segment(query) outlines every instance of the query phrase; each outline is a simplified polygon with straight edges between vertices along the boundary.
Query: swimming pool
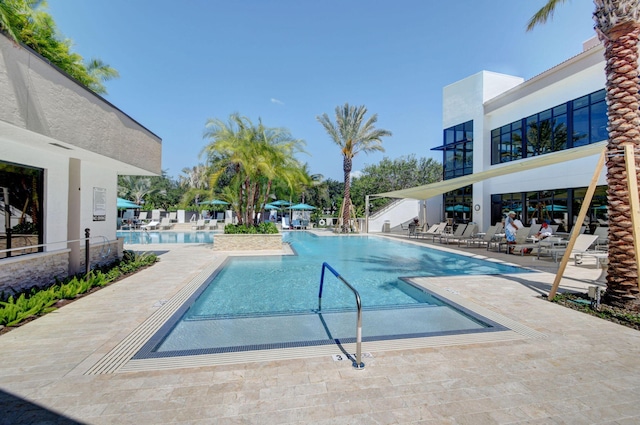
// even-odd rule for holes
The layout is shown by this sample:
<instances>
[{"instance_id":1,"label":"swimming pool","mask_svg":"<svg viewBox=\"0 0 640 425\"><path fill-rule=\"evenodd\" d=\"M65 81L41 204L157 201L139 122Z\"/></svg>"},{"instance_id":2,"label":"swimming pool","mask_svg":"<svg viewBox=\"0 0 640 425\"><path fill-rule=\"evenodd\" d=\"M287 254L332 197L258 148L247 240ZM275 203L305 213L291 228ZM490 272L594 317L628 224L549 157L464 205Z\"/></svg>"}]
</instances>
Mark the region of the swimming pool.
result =
<instances>
[{"instance_id":1,"label":"swimming pool","mask_svg":"<svg viewBox=\"0 0 640 425\"><path fill-rule=\"evenodd\" d=\"M190 232L162 231L145 231L140 230L136 231L118 231L115 235L119 238L123 238L125 244L171 244L194 243L199 243L212 244L214 239L213 232L196 231Z\"/></svg>"},{"instance_id":2,"label":"swimming pool","mask_svg":"<svg viewBox=\"0 0 640 425\"><path fill-rule=\"evenodd\" d=\"M500 325L437 296L410 282L408 277L520 273L529 271L517 267L376 237L318 237L306 232L290 232L283 237L296 252L297 256L267 257L241 257L228 259L142 348L133 358L175 356L331 344L355 341L355 305L353 294L332 275L325 275L325 286L322 301L322 310L318 312L318 291L322 261L326 261L356 288L361 296L363 308L363 341L419 337L470 332L488 332L506 329Z\"/></svg>"}]
</instances>

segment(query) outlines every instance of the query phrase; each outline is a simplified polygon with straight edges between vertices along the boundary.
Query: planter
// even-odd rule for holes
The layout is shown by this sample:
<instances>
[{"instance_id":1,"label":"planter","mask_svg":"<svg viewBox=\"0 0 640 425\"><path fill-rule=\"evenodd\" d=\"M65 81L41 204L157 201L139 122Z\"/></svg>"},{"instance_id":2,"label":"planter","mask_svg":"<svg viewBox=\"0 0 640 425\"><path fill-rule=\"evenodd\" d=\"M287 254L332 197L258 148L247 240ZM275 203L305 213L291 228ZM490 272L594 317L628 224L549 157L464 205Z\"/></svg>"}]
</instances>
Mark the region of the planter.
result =
<instances>
[{"instance_id":1,"label":"planter","mask_svg":"<svg viewBox=\"0 0 640 425\"><path fill-rule=\"evenodd\" d=\"M213 249L215 251L245 251L278 250L282 250L282 234L278 233L279 234L215 234L214 238Z\"/></svg>"}]
</instances>

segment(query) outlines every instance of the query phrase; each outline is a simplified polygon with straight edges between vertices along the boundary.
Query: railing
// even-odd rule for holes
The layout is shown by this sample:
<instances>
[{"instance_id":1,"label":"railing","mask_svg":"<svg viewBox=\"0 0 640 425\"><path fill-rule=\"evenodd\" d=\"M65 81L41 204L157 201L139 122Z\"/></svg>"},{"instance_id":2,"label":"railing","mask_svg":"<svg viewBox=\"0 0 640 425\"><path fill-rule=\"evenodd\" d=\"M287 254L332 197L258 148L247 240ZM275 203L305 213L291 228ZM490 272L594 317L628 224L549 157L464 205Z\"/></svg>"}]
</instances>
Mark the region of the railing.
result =
<instances>
[{"instance_id":1,"label":"railing","mask_svg":"<svg viewBox=\"0 0 640 425\"><path fill-rule=\"evenodd\" d=\"M325 262L323 262L321 276L319 292L318 311L321 311L322 297L325 269L330 270L334 276L338 278L341 281L354 293L356 301L357 309L356 341L356 358L353 362L353 368L362 369L366 366L361 360L362 354L361 348L362 336L362 311L361 300L358 291L345 280L338 272Z\"/></svg>"},{"instance_id":2,"label":"railing","mask_svg":"<svg viewBox=\"0 0 640 425\"><path fill-rule=\"evenodd\" d=\"M47 243L34 245L24 246L13 248L9 248L0 250L0 254L6 253L8 258L12 258L11 253L14 251L21 251L53 245L65 243L80 242L85 241L85 263L86 273L89 273L90 269L90 240L98 238L103 241L103 251L100 256L104 258L110 254L111 248L108 244L109 240L104 236L98 236L90 237L90 229L86 228L85 231L85 238ZM104 255L104 246L108 247L107 253Z\"/></svg>"}]
</instances>

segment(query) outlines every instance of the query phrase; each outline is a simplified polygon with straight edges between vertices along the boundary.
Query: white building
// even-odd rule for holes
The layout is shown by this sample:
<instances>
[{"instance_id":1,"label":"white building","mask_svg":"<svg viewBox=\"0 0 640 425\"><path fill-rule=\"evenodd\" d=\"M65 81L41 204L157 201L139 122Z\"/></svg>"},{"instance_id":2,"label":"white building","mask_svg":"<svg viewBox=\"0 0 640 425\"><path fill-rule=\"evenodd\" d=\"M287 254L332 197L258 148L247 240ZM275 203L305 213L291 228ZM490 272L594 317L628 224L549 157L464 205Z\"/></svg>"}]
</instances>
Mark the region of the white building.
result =
<instances>
[{"instance_id":1,"label":"white building","mask_svg":"<svg viewBox=\"0 0 640 425\"><path fill-rule=\"evenodd\" d=\"M502 219L505 211L516 210L526 224L543 220L561 223L566 230L572 226L587 188L593 176L601 149L598 145L607 144L607 123L605 93L605 64L603 47L595 38L585 42L581 53L527 81L513 76L483 71L447 86L443 90L443 144L435 149L443 151L444 181L423 187L390 192L378 195L419 199L440 199L441 211L426 211L429 217L443 216L458 221L474 221L482 229ZM593 225L599 219L606 219L606 186L605 171L601 172L588 219ZM558 162L534 168L527 165L542 162ZM519 167L532 169L518 171ZM581 156L589 150L589 156Z\"/></svg>"},{"instance_id":2,"label":"white building","mask_svg":"<svg viewBox=\"0 0 640 425\"><path fill-rule=\"evenodd\" d=\"M116 239L117 199L117 175L158 175L161 171L161 139L105 100L77 83L28 48L17 45L0 33L0 210L0 291L7 293L36 285L50 284L54 277L64 277L84 270L84 229L90 229L91 263L105 263L122 254L122 243ZM30 245L37 247L25 250L8 250L8 244L13 248Z\"/></svg>"}]
</instances>

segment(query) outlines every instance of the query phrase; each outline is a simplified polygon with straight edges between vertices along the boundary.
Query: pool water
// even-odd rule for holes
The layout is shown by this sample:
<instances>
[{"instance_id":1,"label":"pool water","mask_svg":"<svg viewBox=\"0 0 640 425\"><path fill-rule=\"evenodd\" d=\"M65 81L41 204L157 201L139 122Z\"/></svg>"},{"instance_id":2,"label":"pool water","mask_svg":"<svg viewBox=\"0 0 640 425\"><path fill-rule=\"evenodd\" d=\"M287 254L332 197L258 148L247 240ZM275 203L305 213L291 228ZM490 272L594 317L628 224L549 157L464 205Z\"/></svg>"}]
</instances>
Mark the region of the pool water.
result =
<instances>
[{"instance_id":1,"label":"pool water","mask_svg":"<svg viewBox=\"0 0 640 425\"><path fill-rule=\"evenodd\" d=\"M363 340L387 339L504 329L498 325L452 304L407 281L408 277L429 276L503 274L529 272L517 267L468 257L378 237L319 237L307 232L288 232L284 237L298 255L277 257L232 257L174 316L137 355L141 357L217 352L333 343L338 338L346 342L355 336L355 295L331 273L326 272L322 301L322 310L318 312L318 294L322 263L327 262L359 292L363 309Z\"/></svg>"},{"instance_id":2,"label":"pool water","mask_svg":"<svg viewBox=\"0 0 640 425\"><path fill-rule=\"evenodd\" d=\"M132 231L118 231L115 235L119 238L123 238L125 244L172 244L195 243L199 243L212 244L214 240L213 232L198 231L188 232L162 231L149 231L136 230Z\"/></svg>"}]
</instances>

